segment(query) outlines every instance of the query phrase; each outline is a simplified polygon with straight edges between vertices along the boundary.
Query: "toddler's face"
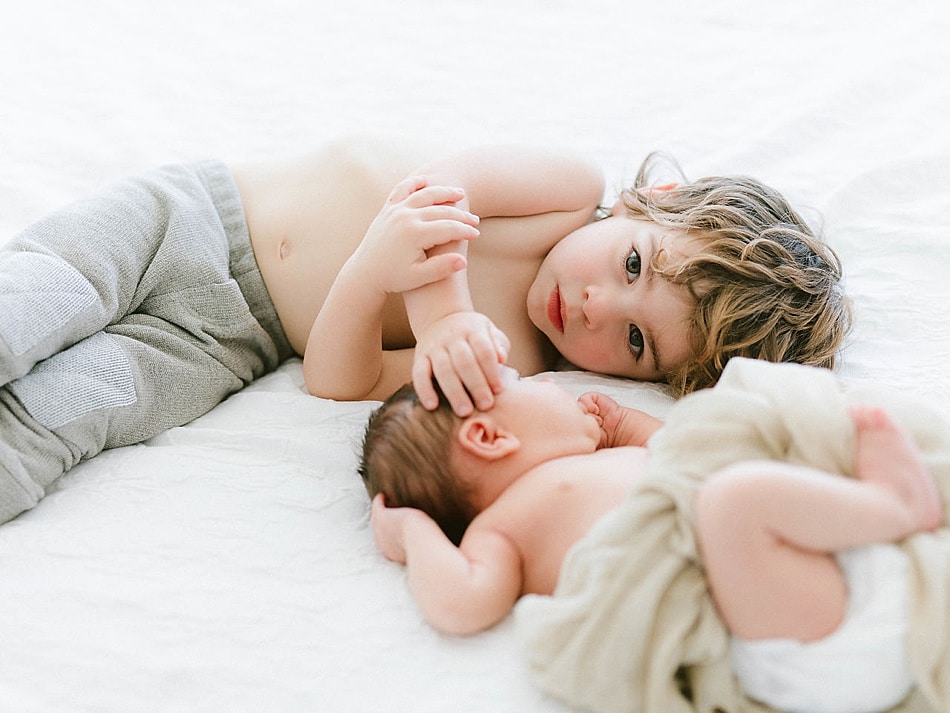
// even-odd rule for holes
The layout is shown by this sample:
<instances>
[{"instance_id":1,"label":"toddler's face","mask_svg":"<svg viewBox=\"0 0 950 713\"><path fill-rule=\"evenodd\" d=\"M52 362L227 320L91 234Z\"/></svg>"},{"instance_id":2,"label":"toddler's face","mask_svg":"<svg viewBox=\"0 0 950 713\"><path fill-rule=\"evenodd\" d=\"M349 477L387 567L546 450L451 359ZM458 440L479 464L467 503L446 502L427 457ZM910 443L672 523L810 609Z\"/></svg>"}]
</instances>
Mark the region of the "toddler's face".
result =
<instances>
[{"instance_id":1,"label":"toddler's face","mask_svg":"<svg viewBox=\"0 0 950 713\"><path fill-rule=\"evenodd\" d=\"M660 246L681 256L690 248L686 232L618 214L577 229L555 245L542 264L528 294L527 307L529 317L568 361L583 369L645 381L661 380L690 356L688 325L695 302L686 286L673 284L653 273L649 263Z\"/></svg>"}]
</instances>

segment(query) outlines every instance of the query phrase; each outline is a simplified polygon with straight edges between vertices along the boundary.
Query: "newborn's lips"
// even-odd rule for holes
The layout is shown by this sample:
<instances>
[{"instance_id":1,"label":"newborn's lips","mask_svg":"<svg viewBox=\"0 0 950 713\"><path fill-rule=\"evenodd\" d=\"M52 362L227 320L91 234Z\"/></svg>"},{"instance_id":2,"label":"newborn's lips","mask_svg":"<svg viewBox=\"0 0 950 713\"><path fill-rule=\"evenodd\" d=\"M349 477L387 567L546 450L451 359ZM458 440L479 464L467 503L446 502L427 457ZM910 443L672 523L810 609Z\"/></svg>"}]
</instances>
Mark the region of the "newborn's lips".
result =
<instances>
[{"instance_id":1,"label":"newborn's lips","mask_svg":"<svg viewBox=\"0 0 950 713\"><path fill-rule=\"evenodd\" d=\"M551 323L557 331L563 333L564 329L564 322L562 312L562 305L559 290L556 285L550 295L547 306L547 315Z\"/></svg>"}]
</instances>

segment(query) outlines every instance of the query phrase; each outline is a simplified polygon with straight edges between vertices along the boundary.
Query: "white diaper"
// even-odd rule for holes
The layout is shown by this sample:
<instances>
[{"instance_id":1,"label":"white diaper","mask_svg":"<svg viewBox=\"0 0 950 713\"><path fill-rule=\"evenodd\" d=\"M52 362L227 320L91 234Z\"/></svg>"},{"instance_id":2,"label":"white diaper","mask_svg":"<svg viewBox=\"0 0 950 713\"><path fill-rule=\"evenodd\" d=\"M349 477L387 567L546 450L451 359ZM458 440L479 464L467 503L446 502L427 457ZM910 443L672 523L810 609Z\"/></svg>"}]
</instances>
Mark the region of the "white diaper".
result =
<instances>
[{"instance_id":1,"label":"white diaper","mask_svg":"<svg viewBox=\"0 0 950 713\"><path fill-rule=\"evenodd\" d=\"M818 641L803 643L791 639L743 640L732 637L732 667L744 691L752 698L789 713L874 713L892 708L910 692L913 680L906 658L907 586L907 563L905 554L895 545L872 545L839 553L837 559L845 575L849 590L849 603L843 623L835 632Z\"/></svg>"}]
</instances>

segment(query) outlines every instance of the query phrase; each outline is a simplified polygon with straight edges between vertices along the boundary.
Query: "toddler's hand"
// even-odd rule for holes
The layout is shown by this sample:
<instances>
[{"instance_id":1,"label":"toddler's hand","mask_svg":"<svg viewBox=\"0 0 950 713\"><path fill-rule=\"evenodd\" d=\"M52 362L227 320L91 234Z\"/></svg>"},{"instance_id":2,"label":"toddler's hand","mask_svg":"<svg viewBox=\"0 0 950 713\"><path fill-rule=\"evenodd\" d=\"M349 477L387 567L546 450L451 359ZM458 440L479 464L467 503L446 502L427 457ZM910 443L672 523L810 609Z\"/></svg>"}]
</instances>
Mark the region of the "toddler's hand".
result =
<instances>
[{"instance_id":1,"label":"toddler's hand","mask_svg":"<svg viewBox=\"0 0 950 713\"><path fill-rule=\"evenodd\" d=\"M348 262L366 276L367 288L374 287L386 293L402 293L446 278L466 266L466 257L453 251L430 256L426 252L435 247L458 241L472 239L478 236L478 217L463 208L466 203L464 192L459 188L440 186L427 186L424 177L410 177L397 184L364 236L360 244Z\"/></svg>"},{"instance_id":2,"label":"toddler's hand","mask_svg":"<svg viewBox=\"0 0 950 713\"><path fill-rule=\"evenodd\" d=\"M434 377L457 415L464 417L470 414L474 407L484 411L490 409L494 402L494 395L502 390L501 364L506 362L510 345L508 338L489 318L477 311L451 313L430 325L417 341L412 372L413 384L423 406L430 410L438 406L438 396L432 381Z\"/></svg>"}]
</instances>

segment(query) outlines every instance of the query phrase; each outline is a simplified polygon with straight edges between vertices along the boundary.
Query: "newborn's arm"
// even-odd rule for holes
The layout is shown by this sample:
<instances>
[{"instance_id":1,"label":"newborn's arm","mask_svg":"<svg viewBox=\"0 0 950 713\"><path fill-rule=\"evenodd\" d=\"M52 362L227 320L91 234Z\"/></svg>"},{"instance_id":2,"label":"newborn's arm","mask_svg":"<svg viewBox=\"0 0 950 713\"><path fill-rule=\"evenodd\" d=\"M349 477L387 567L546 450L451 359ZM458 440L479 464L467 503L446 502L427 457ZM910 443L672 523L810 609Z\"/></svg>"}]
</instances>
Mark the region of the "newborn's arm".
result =
<instances>
[{"instance_id":1,"label":"newborn's arm","mask_svg":"<svg viewBox=\"0 0 950 713\"><path fill-rule=\"evenodd\" d=\"M409 508L387 508L380 495L373 500L372 525L377 542L388 559L407 565L410 588L426 619L434 628L449 634L468 635L489 628L505 618L521 594L522 574L520 554L512 542L500 533L473 525L466 533L459 548L455 547L433 520L422 511Z\"/></svg>"}]
</instances>

